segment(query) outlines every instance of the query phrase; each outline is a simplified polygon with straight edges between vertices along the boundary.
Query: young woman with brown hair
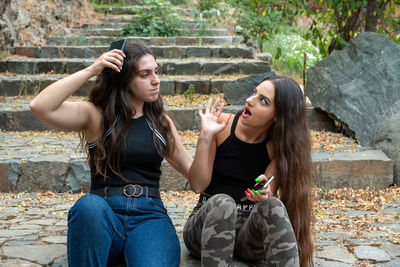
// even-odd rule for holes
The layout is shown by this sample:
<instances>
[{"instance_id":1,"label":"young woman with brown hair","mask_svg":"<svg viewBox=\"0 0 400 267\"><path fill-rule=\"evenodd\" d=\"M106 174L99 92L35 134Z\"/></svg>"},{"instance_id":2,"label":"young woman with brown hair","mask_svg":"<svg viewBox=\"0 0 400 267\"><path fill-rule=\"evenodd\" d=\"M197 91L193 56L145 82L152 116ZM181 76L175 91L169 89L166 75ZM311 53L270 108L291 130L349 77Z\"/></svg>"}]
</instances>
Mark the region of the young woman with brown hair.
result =
<instances>
[{"instance_id":1,"label":"young woman with brown hair","mask_svg":"<svg viewBox=\"0 0 400 267\"><path fill-rule=\"evenodd\" d=\"M54 83L45 89L32 100L30 107L37 117L47 123L61 129L77 131L81 134L82 140L87 145L91 170L91 185L90 194L81 197L70 210L68 217L68 266L102 266L124 263L128 266L178 266L180 259L180 245L174 227L160 198L159 187L161 161L165 158L180 172L187 177L192 158L183 146L172 121L164 112L162 100L159 94L160 81L157 75L158 66L152 52L143 45L127 45L123 51L114 49L101 55L92 65ZM98 76L95 86L90 93L88 101L66 102L68 97L93 76Z\"/></svg>"},{"instance_id":2,"label":"young woman with brown hair","mask_svg":"<svg viewBox=\"0 0 400 267\"><path fill-rule=\"evenodd\" d=\"M234 116L222 112L223 106L218 98L214 105L209 101L204 114L201 106L199 113L201 120L201 130L194 160L189 172L189 181L193 190L201 195L198 203L189 218L184 228L184 242L191 253L201 258L202 266L230 266L233 256L243 260L256 263L260 266L313 266L312 259L313 248L312 235L313 213L311 195L311 167L310 136L306 120L306 107L302 91L295 81L286 77L275 76L265 80L258 85L251 96L247 99L245 109ZM272 176L276 178L263 190L250 190L255 182L263 184Z\"/></svg>"}]
</instances>

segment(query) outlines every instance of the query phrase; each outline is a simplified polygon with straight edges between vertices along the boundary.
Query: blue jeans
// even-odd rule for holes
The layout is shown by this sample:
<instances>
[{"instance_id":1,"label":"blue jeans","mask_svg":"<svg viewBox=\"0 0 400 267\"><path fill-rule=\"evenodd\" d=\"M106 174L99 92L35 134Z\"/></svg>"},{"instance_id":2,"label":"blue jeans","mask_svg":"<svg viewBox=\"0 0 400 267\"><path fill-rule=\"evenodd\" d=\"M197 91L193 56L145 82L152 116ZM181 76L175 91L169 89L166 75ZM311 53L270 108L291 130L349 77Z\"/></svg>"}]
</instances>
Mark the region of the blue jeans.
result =
<instances>
[{"instance_id":1,"label":"blue jeans","mask_svg":"<svg viewBox=\"0 0 400 267\"><path fill-rule=\"evenodd\" d=\"M104 266L125 263L128 267L135 266L164 266L168 267L179 266L180 256L180 244L175 229L169 216L160 199L142 196L138 198L115 195L104 198L93 194L89 194L80 198L69 211L68 220L68 262L70 267L81 266Z\"/></svg>"}]
</instances>

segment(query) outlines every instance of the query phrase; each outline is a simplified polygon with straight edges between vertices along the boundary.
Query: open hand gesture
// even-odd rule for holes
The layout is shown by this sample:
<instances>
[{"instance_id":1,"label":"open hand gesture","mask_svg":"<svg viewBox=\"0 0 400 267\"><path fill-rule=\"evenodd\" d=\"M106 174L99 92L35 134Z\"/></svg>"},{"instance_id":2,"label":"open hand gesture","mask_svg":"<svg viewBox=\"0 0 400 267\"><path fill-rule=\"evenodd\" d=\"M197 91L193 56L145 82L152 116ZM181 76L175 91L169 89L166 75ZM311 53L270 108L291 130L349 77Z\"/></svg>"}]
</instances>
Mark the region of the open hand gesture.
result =
<instances>
[{"instance_id":1,"label":"open hand gesture","mask_svg":"<svg viewBox=\"0 0 400 267\"><path fill-rule=\"evenodd\" d=\"M212 102L212 98L210 98L205 109L205 111L203 114L203 105L200 106L199 113L201 120L201 131L205 134L211 136L213 136L224 129L226 126L228 122L230 117L226 120L222 121L218 121L222 113L222 111L224 107L223 101L220 105L220 98L219 96L213 105Z\"/></svg>"}]
</instances>

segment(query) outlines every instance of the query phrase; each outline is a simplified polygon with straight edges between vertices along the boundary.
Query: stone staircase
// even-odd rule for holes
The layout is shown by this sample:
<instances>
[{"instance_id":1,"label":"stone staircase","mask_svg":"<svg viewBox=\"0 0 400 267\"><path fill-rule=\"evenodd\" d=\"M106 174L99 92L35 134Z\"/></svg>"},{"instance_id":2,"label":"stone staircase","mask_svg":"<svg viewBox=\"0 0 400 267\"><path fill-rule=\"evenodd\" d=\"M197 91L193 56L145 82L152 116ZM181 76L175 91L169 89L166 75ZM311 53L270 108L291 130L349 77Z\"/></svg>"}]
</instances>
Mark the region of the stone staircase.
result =
<instances>
[{"instance_id":1,"label":"stone staircase","mask_svg":"<svg viewBox=\"0 0 400 267\"><path fill-rule=\"evenodd\" d=\"M89 191L90 173L83 153L76 150L79 140L76 134L61 132L50 132L46 130L56 130L40 122L29 110L29 101L33 96L53 82L90 65L98 55L106 51L110 42L120 39L118 32L122 25L130 20L131 7L108 9L102 23L87 24L81 29L73 29L70 36L55 36L48 38L46 46L21 46L12 48L14 56L0 62L0 191L7 192L38 191ZM272 59L258 59L254 49L242 46L240 37L227 35L227 31L223 29L212 29L209 36L145 37L128 37L128 42L140 42L150 47L157 57L161 82L161 95L183 94L193 84L196 93L205 94L224 93L224 84L237 78L270 71ZM386 188L393 180L393 163L383 152L360 147L351 152L313 152L315 184L324 188L345 187L363 188L367 186L377 189ZM199 128L199 120L195 106L189 107L175 107L166 102L165 108L179 130L191 129L195 130ZM162 165L163 174L160 186L162 190L186 190L186 180L164 161ZM307 112L311 129L321 129L331 122L319 111L309 108ZM71 100L81 99L86 96L95 80L91 79L75 93ZM182 266L199 266L197 261L192 259L183 251ZM194 26L193 19L187 18L183 27L189 28ZM242 108L237 106L228 106L225 111L235 112ZM193 10L180 9L184 14L193 16ZM194 145L190 144L186 147L193 155ZM236 261L233 266L248 266Z\"/></svg>"},{"instance_id":2,"label":"stone staircase","mask_svg":"<svg viewBox=\"0 0 400 267\"><path fill-rule=\"evenodd\" d=\"M88 173L83 154L74 153L69 144L77 145L77 137L66 145L71 153L65 155L56 151L35 155L33 158L29 156L38 152L38 141L35 149L30 149L27 143L17 141L20 135L8 131L33 131L56 130L39 121L31 112L29 106L30 99L41 90L53 82L67 75L89 66L100 54L107 50L109 43L121 38L118 33L124 23L131 21L132 7L119 7L107 9L107 16L99 23L88 24L80 29L71 29L71 35L49 37L45 46L18 46L13 48L13 56L0 62L0 130L2 131L0 156L2 172L1 191L8 190L79 190L88 188ZM145 44L151 48L157 57L161 82L161 95L183 94L193 84L196 93L204 94L224 93L224 84L237 78L253 74L271 71L272 58L258 59L255 50L240 44L240 37L220 34L227 34L226 29L211 29L216 36L136 37L128 37L128 42L137 42ZM351 154L344 152L326 153L322 152L313 154L315 170L316 184L322 187L340 187L347 186L361 188L368 186L379 189L385 188L392 183L392 161L380 151L374 151L367 148L360 148ZM166 109L179 130L191 129L195 130L199 128L199 119L195 107L178 107L170 106L166 103ZM167 164L163 164L165 181L161 189L184 189L186 183L183 177L178 174ZM37 185L30 177L27 166L43 170L39 176L45 178L53 171L52 164L61 164L66 167L58 168L58 175L50 182ZM316 110L309 108L308 115L311 128L322 129L328 120ZM86 96L94 82L92 78L74 94L73 99L81 99ZM189 17L184 20L183 28L195 27L194 20ZM188 16L195 14L192 9L177 9ZM235 112L242 108L237 106L228 106L225 111ZM41 136L42 145L54 142ZM19 152L11 153L22 149L27 152L23 158ZM22 146L10 145L9 139Z\"/></svg>"}]
</instances>

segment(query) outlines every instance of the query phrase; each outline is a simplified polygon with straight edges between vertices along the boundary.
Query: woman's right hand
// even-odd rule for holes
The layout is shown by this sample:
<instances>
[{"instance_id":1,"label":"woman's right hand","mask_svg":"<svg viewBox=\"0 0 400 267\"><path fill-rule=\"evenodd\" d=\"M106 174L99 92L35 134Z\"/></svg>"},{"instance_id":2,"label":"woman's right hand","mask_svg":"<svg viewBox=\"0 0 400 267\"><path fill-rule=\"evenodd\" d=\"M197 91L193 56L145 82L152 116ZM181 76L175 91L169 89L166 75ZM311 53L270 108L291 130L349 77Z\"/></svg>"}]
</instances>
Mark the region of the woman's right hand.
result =
<instances>
[{"instance_id":1,"label":"woman's right hand","mask_svg":"<svg viewBox=\"0 0 400 267\"><path fill-rule=\"evenodd\" d=\"M104 68L108 67L118 72L122 69L123 62L125 55L122 50L114 49L112 50L102 54L93 64L88 67L88 69L93 76L97 76L100 75Z\"/></svg>"},{"instance_id":2,"label":"woman's right hand","mask_svg":"<svg viewBox=\"0 0 400 267\"><path fill-rule=\"evenodd\" d=\"M220 105L220 97L218 97L213 106L212 102L212 98L210 98L207 105L205 109L205 112L203 114L203 105L201 105L199 111L199 115L201 119L201 132L206 135L209 136L213 136L224 129L229 121L230 115L229 118L221 122L219 119L222 113L223 107L224 109L224 105L223 101Z\"/></svg>"}]
</instances>

